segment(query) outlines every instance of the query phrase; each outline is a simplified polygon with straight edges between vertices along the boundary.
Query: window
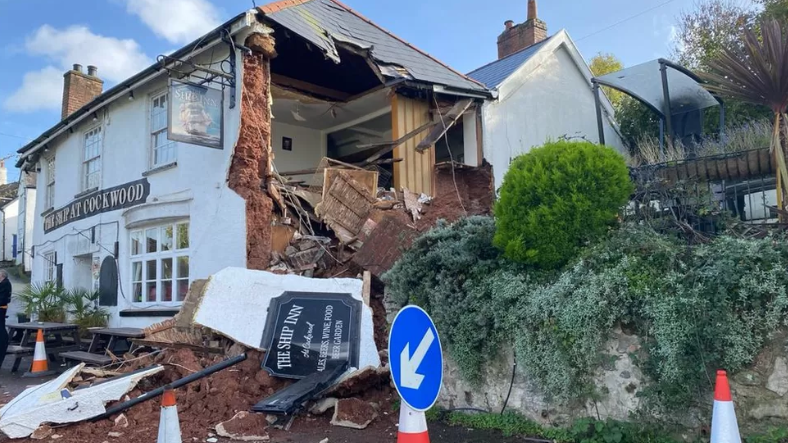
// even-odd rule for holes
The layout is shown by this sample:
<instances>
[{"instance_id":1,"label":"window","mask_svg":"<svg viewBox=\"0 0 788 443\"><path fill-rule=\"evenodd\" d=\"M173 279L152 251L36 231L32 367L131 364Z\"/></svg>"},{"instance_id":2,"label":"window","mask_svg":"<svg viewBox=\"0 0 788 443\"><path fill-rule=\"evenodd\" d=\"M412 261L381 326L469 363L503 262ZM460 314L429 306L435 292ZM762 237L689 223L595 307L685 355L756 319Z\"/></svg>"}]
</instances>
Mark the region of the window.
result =
<instances>
[{"instance_id":1,"label":"window","mask_svg":"<svg viewBox=\"0 0 788 443\"><path fill-rule=\"evenodd\" d=\"M153 167L163 166L171 163L176 160L176 150L175 143L167 139L168 117L168 93L160 94L152 99L150 120L151 132L151 140Z\"/></svg>"},{"instance_id":2,"label":"window","mask_svg":"<svg viewBox=\"0 0 788 443\"><path fill-rule=\"evenodd\" d=\"M102 138L102 131L100 126L85 134L84 143L83 168L84 179L82 185L84 190L96 188L100 187L101 175L101 165L100 161Z\"/></svg>"},{"instance_id":3,"label":"window","mask_svg":"<svg viewBox=\"0 0 788 443\"><path fill-rule=\"evenodd\" d=\"M48 161L47 176L47 182L45 200L46 205L45 209L49 209L54 208L55 179L55 157L53 157Z\"/></svg>"},{"instance_id":4,"label":"window","mask_svg":"<svg viewBox=\"0 0 788 443\"><path fill-rule=\"evenodd\" d=\"M43 254L44 264L44 275L45 281L50 282L54 282L56 278L56 252L52 251Z\"/></svg>"},{"instance_id":5,"label":"window","mask_svg":"<svg viewBox=\"0 0 788 443\"><path fill-rule=\"evenodd\" d=\"M131 232L130 246L133 301L145 303L164 302L179 302L185 299L189 286L189 224L184 222L140 229Z\"/></svg>"}]
</instances>

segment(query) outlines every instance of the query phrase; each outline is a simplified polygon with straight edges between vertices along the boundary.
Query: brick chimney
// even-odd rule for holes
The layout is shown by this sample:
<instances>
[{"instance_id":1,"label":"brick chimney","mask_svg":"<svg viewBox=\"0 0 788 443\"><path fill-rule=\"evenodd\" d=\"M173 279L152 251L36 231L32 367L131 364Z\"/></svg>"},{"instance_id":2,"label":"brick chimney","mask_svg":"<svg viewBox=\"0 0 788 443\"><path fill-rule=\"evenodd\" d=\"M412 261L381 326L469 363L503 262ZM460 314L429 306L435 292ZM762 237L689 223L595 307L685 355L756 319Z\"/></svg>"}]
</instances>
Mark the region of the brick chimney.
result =
<instances>
[{"instance_id":1,"label":"brick chimney","mask_svg":"<svg viewBox=\"0 0 788 443\"><path fill-rule=\"evenodd\" d=\"M497 38L498 50L498 58L500 59L547 39L547 27L546 23L539 19L536 0L528 0L528 13L527 20L521 24L515 25L511 19L505 22L505 29L501 35Z\"/></svg>"},{"instance_id":2,"label":"brick chimney","mask_svg":"<svg viewBox=\"0 0 788 443\"><path fill-rule=\"evenodd\" d=\"M65 118L85 105L103 92L103 81L97 77L97 68L89 65L87 74L82 72L82 66L79 64L74 64L72 70L67 71L64 75L64 83L62 107L62 112L61 119Z\"/></svg>"}]
</instances>

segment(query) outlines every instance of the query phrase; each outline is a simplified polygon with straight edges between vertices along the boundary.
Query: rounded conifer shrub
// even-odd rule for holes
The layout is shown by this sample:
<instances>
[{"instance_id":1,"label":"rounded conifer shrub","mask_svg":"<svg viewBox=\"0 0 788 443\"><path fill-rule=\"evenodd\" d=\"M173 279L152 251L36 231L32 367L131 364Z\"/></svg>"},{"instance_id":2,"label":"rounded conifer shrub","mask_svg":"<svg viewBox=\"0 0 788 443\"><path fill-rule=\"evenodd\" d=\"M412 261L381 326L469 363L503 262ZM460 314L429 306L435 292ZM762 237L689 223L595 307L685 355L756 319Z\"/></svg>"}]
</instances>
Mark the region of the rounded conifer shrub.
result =
<instances>
[{"instance_id":1,"label":"rounded conifer shrub","mask_svg":"<svg viewBox=\"0 0 788 443\"><path fill-rule=\"evenodd\" d=\"M612 148L587 142L558 141L548 143L516 158L506 174L495 209L496 229L494 244L503 251L507 258L549 270L562 266L575 256L579 248L600 237L616 220L616 215L627 201L633 189L626 164L622 156Z\"/></svg>"}]
</instances>

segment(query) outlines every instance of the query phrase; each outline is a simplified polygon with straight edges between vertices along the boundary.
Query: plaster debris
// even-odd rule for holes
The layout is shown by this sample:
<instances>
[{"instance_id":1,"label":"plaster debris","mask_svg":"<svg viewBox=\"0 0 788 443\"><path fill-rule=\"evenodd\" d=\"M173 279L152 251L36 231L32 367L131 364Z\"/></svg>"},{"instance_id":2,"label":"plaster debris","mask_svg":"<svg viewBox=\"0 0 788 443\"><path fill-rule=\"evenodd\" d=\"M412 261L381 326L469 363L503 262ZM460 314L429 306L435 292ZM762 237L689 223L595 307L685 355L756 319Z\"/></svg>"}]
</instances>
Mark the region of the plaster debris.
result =
<instances>
[{"instance_id":1,"label":"plaster debris","mask_svg":"<svg viewBox=\"0 0 788 443\"><path fill-rule=\"evenodd\" d=\"M215 429L218 436L228 438L235 441L264 442L269 441L270 437L264 432L268 424L265 414L254 414L244 411L240 411L231 420L217 424Z\"/></svg>"},{"instance_id":2,"label":"plaster debris","mask_svg":"<svg viewBox=\"0 0 788 443\"><path fill-rule=\"evenodd\" d=\"M158 366L112 379L92 387L75 390L66 396L61 393L83 368L83 363L63 373L57 378L41 385L30 387L0 410L0 428L9 438L19 438L28 437L44 423L61 424L80 422L104 414L106 403L118 400L125 394L133 389L140 380L162 371L164 367Z\"/></svg>"},{"instance_id":3,"label":"plaster debris","mask_svg":"<svg viewBox=\"0 0 788 443\"><path fill-rule=\"evenodd\" d=\"M332 397L328 397L317 401L309 410L309 413L315 415L321 415L325 413L336 406L338 399Z\"/></svg>"},{"instance_id":4,"label":"plaster debris","mask_svg":"<svg viewBox=\"0 0 788 443\"><path fill-rule=\"evenodd\" d=\"M369 426L377 416L377 412L372 404L356 398L338 400L335 408L334 415L331 421L331 425L362 430Z\"/></svg>"}]
</instances>

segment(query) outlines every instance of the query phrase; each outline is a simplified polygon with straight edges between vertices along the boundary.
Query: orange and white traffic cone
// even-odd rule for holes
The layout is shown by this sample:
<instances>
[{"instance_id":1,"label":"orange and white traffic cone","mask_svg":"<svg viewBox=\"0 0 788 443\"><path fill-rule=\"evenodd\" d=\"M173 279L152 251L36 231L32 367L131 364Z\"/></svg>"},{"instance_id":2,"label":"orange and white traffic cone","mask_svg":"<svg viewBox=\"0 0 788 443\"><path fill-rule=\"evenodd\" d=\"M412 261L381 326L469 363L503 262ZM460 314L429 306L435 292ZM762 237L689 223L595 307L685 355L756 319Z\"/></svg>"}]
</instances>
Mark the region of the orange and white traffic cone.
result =
<instances>
[{"instance_id":1,"label":"orange and white traffic cone","mask_svg":"<svg viewBox=\"0 0 788 443\"><path fill-rule=\"evenodd\" d=\"M43 377L55 374L57 372L48 370L48 359L45 347L43 330L39 329L37 333L37 337L34 352L33 360L30 371L23 374L23 377Z\"/></svg>"},{"instance_id":2,"label":"orange and white traffic cone","mask_svg":"<svg viewBox=\"0 0 788 443\"><path fill-rule=\"evenodd\" d=\"M424 412L415 411L402 401L400 408L400 416L397 443L429 443L429 438L426 417Z\"/></svg>"},{"instance_id":3,"label":"orange and white traffic cone","mask_svg":"<svg viewBox=\"0 0 788 443\"><path fill-rule=\"evenodd\" d=\"M729 384L726 371L718 370L716 379L713 410L712 415L711 438L711 443L741 443L740 436Z\"/></svg>"},{"instance_id":4,"label":"orange and white traffic cone","mask_svg":"<svg viewBox=\"0 0 788 443\"><path fill-rule=\"evenodd\" d=\"M157 443L182 443L182 439L174 390L166 389L162 397L160 421L158 433Z\"/></svg>"}]
</instances>

